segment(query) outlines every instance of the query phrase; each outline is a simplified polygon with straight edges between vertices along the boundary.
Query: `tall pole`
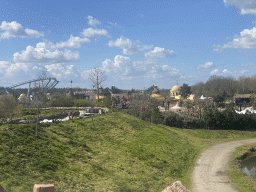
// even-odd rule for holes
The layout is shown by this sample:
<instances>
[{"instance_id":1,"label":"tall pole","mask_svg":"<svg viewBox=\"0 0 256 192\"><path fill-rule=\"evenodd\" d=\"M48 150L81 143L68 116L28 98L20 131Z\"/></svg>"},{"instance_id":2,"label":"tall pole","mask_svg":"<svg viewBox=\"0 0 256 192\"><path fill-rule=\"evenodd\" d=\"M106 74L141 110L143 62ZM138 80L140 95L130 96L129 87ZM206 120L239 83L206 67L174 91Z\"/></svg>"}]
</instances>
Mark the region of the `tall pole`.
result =
<instances>
[{"instance_id":1,"label":"tall pole","mask_svg":"<svg viewBox=\"0 0 256 192\"><path fill-rule=\"evenodd\" d=\"M97 82L97 91L98 103L99 101L99 79L98 74L99 76L98 72L98 68L96 72L97 74L97 80L96 78Z\"/></svg>"},{"instance_id":2,"label":"tall pole","mask_svg":"<svg viewBox=\"0 0 256 192\"><path fill-rule=\"evenodd\" d=\"M39 122L39 105L37 103L37 117L36 130L36 138L38 134Z\"/></svg>"},{"instance_id":3,"label":"tall pole","mask_svg":"<svg viewBox=\"0 0 256 192\"><path fill-rule=\"evenodd\" d=\"M73 96L72 91L72 85L73 81L71 79L71 88L70 95L72 99L72 94Z\"/></svg>"}]
</instances>

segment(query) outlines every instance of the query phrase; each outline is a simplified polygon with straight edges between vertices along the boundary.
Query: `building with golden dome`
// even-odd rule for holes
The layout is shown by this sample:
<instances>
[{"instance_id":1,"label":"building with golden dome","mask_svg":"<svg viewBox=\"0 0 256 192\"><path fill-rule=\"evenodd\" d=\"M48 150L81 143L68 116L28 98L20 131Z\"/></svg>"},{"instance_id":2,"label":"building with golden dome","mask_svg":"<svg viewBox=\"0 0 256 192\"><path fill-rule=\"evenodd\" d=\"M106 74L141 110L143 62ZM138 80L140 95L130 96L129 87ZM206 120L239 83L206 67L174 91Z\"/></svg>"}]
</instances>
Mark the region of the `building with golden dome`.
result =
<instances>
[{"instance_id":1,"label":"building with golden dome","mask_svg":"<svg viewBox=\"0 0 256 192\"><path fill-rule=\"evenodd\" d=\"M18 99L19 99L20 102L26 102L27 98L27 96L25 94L21 94Z\"/></svg>"},{"instance_id":2,"label":"building with golden dome","mask_svg":"<svg viewBox=\"0 0 256 192\"><path fill-rule=\"evenodd\" d=\"M180 94L181 87L177 85L175 85L175 87L174 85L170 91L170 97L174 99L181 99L182 97Z\"/></svg>"}]
</instances>

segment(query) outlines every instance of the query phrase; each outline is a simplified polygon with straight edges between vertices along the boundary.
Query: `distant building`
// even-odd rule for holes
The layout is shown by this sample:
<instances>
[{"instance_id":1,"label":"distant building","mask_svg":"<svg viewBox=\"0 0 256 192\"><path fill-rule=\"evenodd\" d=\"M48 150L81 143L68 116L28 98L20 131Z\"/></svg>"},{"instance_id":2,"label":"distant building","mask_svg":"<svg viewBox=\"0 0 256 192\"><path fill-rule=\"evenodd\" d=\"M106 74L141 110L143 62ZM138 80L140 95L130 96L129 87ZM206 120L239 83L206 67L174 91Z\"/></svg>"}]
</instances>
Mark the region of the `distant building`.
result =
<instances>
[{"instance_id":1,"label":"distant building","mask_svg":"<svg viewBox=\"0 0 256 192\"><path fill-rule=\"evenodd\" d=\"M74 92L74 96L76 99L80 99L93 100L94 96L94 92L90 90L86 91L78 91Z\"/></svg>"},{"instance_id":2,"label":"distant building","mask_svg":"<svg viewBox=\"0 0 256 192\"><path fill-rule=\"evenodd\" d=\"M177 85L175 85L175 87L174 85L170 91L170 98L173 99L181 99L182 97L180 93L181 87Z\"/></svg>"},{"instance_id":3,"label":"distant building","mask_svg":"<svg viewBox=\"0 0 256 192\"><path fill-rule=\"evenodd\" d=\"M195 94L191 94L186 98L189 100L194 101L196 99L196 95Z\"/></svg>"},{"instance_id":4,"label":"distant building","mask_svg":"<svg viewBox=\"0 0 256 192\"><path fill-rule=\"evenodd\" d=\"M235 94L233 98L234 98L235 105L237 106L241 106L245 107L248 106L249 102L250 103L251 98L251 94Z\"/></svg>"}]
</instances>

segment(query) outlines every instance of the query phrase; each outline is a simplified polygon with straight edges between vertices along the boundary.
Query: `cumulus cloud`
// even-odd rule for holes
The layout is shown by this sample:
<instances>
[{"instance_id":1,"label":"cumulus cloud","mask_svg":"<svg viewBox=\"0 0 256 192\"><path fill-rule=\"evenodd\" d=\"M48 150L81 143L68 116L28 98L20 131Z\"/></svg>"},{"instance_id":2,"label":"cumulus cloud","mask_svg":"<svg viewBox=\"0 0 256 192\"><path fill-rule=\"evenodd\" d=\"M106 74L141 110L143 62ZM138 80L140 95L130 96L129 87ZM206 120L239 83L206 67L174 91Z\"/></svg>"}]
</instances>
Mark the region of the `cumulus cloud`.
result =
<instances>
[{"instance_id":1,"label":"cumulus cloud","mask_svg":"<svg viewBox=\"0 0 256 192\"><path fill-rule=\"evenodd\" d=\"M50 74L55 77L59 80L63 80L68 79L68 80L80 77L80 73L74 65L65 65L62 63L56 63L58 64L45 65L45 67Z\"/></svg>"},{"instance_id":2,"label":"cumulus cloud","mask_svg":"<svg viewBox=\"0 0 256 192\"><path fill-rule=\"evenodd\" d=\"M12 85L37 78L38 74L43 71L46 71L45 67L38 64L38 65L33 64L29 63L13 63L6 61L0 61L0 82L4 83L6 86L10 86Z\"/></svg>"},{"instance_id":3,"label":"cumulus cloud","mask_svg":"<svg viewBox=\"0 0 256 192\"><path fill-rule=\"evenodd\" d=\"M100 24L102 23L98 20L89 15L87 18L89 20L88 23L90 26L95 26Z\"/></svg>"},{"instance_id":4,"label":"cumulus cloud","mask_svg":"<svg viewBox=\"0 0 256 192\"><path fill-rule=\"evenodd\" d=\"M74 48L78 49L82 48L82 44L90 42L91 41L87 38L73 37L75 36L71 35L68 41L62 42L60 42L56 43L56 48Z\"/></svg>"},{"instance_id":5,"label":"cumulus cloud","mask_svg":"<svg viewBox=\"0 0 256 192\"><path fill-rule=\"evenodd\" d=\"M13 64L7 61L0 61L0 72L1 76L2 76L6 75L7 71L7 69Z\"/></svg>"},{"instance_id":6,"label":"cumulus cloud","mask_svg":"<svg viewBox=\"0 0 256 192\"><path fill-rule=\"evenodd\" d=\"M152 66L145 75L145 77L150 78L157 79L162 78L169 79L181 77L181 73L178 69L174 68L169 67L171 66L165 65L154 65L156 66Z\"/></svg>"},{"instance_id":7,"label":"cumulus cloud","mask_svg":"<svg viewBox=\"0 0 256 192\"><path fill-rule=\"evenodd\" d=\"M154 50L153 50L149 52L145 53L145 58L149 59L150 60L155 60L164 58L169 57L175 57L176 55L172 49L171 52L168 48L168 50L163 49L165 48L155 47Z\"/></svg>"},{"instance_id":8,"label":"cumulus cloud","mask_svg":"<svg viewBox=\"0 0 256 192\"><path fill-rule=\"evenodd\" d=\"M207 62L203 65L200 65L196 68L201 69L206 69L213 68L216 66L212 63L214 62Z\"/></svg>"},{"instance_id":9,"label":"cumulus cloud","mask_svg":"<svg viewBox=\"0 0 256 192\"><path fill-rule=\"evenodd\" d=\"M43 35L43 34L38 32L38 31L32 29L28 29L28 28L24 30L21 24L18 23L14 21L13 22L9 22L3 21L0 27L0 30L4 32L0 34L0 40L3 39L11 39L16 37L29 38L42 37Z\"/></svg>"},{"instance_id":10,"label":"cumulus cloud","mask_svg":"<svg viewBox=\"0 0 256 192\"><path fill-rule=\"evenodd\" d=\"M138 41L134 42L131 41L131 40L124 37L121 37L115 41L109 41L108 45L111 47L119 47L123 49L123 54L128 55L133 55L141 53L145 50L147 50L151 48L151 46L143 45Z\"/></svg>"},{"instance_id":11,"label":"cumulus cloud","mask_svg":"<svg viewBox=\"0 0 256 192\"><path fill-rule=\"evenodd\" d=\"M103 29L99 29L87 28L86 30L85 28L81 34L85 37L94 37L94 38L102 36L108 36L108 34L107 30Z\"/></svg>"},{"instance_id":12,"label":"cumulus cloud","mask_svg":"<svg viewBox=\"0 0 256 192\"><path fill-rule=\"evenodd\" d=\"M132 65L132 63L129 57L127 57L120 55L116 55L114 59L114 61L109 60L111 59L106 59L102 64L104 72L105 71L109 74L113 73L117 76L121 77L123 79L131 79L131 76L136 76L137 74L135 70Z\"/></svg>"},{"instance_id":13,"label":"cumulus cloud","mask_svg":"<svg viewBox=\"0 0 256 192\"><path fill-rule=\"evenodd\" d=\"M67 50L61 51L57 49L55 45L51 42L41 42L36 45L36 47L31 46L27 46L26 50L25 50L20 53L18 52L14 53L13 58L14 62L17 63L55 63L70 62L74 62L79 60L79 53L77 52L72 52L71 50Z\"/></svg>"},{"instance_id":14,"label":"cumulus cloud","mask_svg":"<svg viewBox=\"0 0 256 192\"><path fill-rule=\"evenodd\" d=\"M136 77L137 78L143 77L151 79L162 78L175 78L180 76L181 74L179 70L171 67L167 65L158 65L154 64L149 65L147 62L139 61L134 61L133 63L129 57L124 56L120 55L115 56L115 57L113 61L109 59L106 59L102 64L102 69L109 75L115 79L122 79L131 80Z\"/></svg>"},{"instance_id":15,"label":"cumulus cloud","mask_svg":"<svg viewBox=\"0 0 256 192\"><path fill-rule=\"evenodd\" d=\"M231 48L242 49L252 49L256 48L256 27L251 28L253 29L244 29L242 32L241 31L239 36L235 36L233 40L233 41L223 45L223 46L218 45L214 45L214 51L219 52L224 50L225 49Z\"/></svg>"},{"instance_id":16,"label":"cumulus cloud","mask_svg":"<svg viewBox=\"0 0 256 192\"><path fill-rule=\"evenodd\" d=\"M226 69L225 69L222 71L218 69L216 69L212 71L211 70L210 75L213 75L222 76L227 75L231 75L232 73Z\"/></svg>"},{"instance_id":17,"label":"cumulus cloud","mask_svg":"<svg viewBox=\"0 0 256 192\"><path fill-rule=\"evenodd\" d=\"M239 9L240 9L241 12L239 13L244 14L256 14L256 1L254 0L224 0L225 5L231 5L235 6Z\"/></svg>"}]
</instances>

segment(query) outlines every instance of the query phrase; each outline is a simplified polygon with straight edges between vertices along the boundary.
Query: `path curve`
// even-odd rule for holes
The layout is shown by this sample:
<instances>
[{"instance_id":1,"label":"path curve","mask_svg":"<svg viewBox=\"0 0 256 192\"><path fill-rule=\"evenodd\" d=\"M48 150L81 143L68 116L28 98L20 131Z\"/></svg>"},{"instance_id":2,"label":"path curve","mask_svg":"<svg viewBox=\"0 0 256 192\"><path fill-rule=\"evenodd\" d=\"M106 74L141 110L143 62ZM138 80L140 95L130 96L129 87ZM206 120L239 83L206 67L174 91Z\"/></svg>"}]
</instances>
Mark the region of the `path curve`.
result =
<instances>
[{"instance_id":1,"label":"path curve","mask_svg":"<svg viewBox=\"0 0 256 192\"><path fill-rule=\"evenodd\" d=\"M202 153L194 166L192 178L193 186L193 192L217 192L215 191L222 192L239 192L232 187L228 176L226 170L227 163L231 160L232 153L234 152L236 148L240 146L249 144L256 143L256 137L255 139L241 140L223 143L221 144L215 145L209 148Z\"/></svg>"}]
</instances>

